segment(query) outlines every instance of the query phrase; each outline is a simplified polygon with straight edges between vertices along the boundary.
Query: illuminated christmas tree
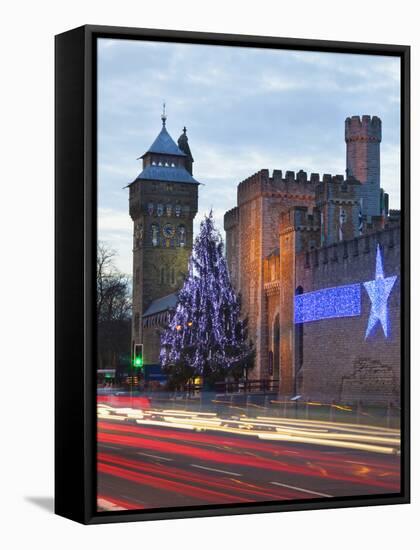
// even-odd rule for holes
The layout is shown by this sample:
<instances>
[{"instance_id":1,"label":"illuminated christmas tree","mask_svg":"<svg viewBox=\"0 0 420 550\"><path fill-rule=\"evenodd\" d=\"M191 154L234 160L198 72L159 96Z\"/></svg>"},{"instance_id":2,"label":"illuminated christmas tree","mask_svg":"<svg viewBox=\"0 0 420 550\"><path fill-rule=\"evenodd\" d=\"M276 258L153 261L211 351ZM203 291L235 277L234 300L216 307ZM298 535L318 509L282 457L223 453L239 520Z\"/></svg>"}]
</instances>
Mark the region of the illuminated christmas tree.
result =
<instances>
[{"instance_id":1,"label":"illuminated christmas tree","mask_svg":"<svg viewBox=\"0 0 420 550\"><path fill-rule=\"evenodd\" d=\"M195 241L189 265L189 271L183 286L178 295L177 305L167 328L161 336L161 363L165 370L180 381L199 375L208 381L222 380L229 375L236 377L241 376L244 370L253 367L254 352L247 340L246 320L240 320L240 303L231 285L225 258L223 254L223 242L219 232L215 229L212 213L201 222L200 233Z\"/></svg>"}]
</instances>

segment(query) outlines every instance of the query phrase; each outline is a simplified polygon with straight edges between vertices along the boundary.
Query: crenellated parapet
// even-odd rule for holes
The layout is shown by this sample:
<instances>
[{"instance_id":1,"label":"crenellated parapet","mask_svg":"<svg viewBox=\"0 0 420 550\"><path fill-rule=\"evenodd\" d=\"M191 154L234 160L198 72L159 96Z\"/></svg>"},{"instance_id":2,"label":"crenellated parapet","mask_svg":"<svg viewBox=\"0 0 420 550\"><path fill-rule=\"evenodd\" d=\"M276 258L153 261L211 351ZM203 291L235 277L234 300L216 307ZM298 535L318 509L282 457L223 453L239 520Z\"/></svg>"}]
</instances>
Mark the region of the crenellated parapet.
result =
<instances>
[{"instance_id":1,"label":"crenellated parapet","mask_svg":"<svg viewBox=\"0 0 420 550\"><path fill-rule=\"evenodd\" d=\"M307 173L301 170L296 173L293 171L287 171L284 173L280 170L273 170L272 175L269 174L269 170L263 169L239 183L237 191L237 198L239 206L260 196L297 197L315 197L315 188L319 181L319 174L314 173L309 175L309 179Z\"/></svg>"},{"instance_id":2,"label":"crenellated parapet","mask_svg":"<svg viewBox=\"0 0 420 550\"><path fill-rule=\"evenodd\" d=\"M296 256L296 263L299 268L310 269L327 269L329 264L335 269L336 263L359 261L359 257L368 254L376 255L376 248L378 243L383 249L392 249L400 246L400 226L397 225L392 227L372 233L360 236L353 239L334 243L330 245L316 248L312 250L304 250Z\"/></svg>"},{"instance_id":3,"label":"crenellated parapet","mask_svg":"<svg viewBox=\"0 0 420 550\"><path fill-rule=\"evenodd\" d=\"M225 231L228 231L232 229L238 225L239 221L239 209L238 207L234 207L228 211L224 214L224 227Z\"/></svg>"},{"instance_id":4,"label":"crenellated parapet","mask_svg":"<svg viewBox=\"0 0 420 550\"><path fill-rule=\"evenodd\" d=\"M345 123L345 139L346 143L354 141L365 141L380 142L382 138L381 121L378 116L363 115L362 117L358 116L354 116L346 118Z\"/></svg>"},{"instance_id":5,"label":"crenellated parapet","mask_svg":"<svg viewBox=\"0 0 420 550\"><path fill-rule=\"evenodd\" d=\"M268 184L269 178L269 172L266 168L255 173L244 180L240 182L237 188L237 202L238 206L261 195Z\"/></svg>"},{"instance_id":6,"label":"crenellated parapet","mask_svg":"<svg viewBox=\"0 0 420 550\"><path fill-rule=\"evenodd\" d=\"M361 182L350 175L346 180L343 175L337 175L333 176L329 174L324 174L321 182L316 186L315 199L317 206L323 203L330 202L343 204L348 203L357 203L360 201L361 193Z\"/></svg>"},{"instance_id":7,"label":"crenellated parapet","mask_svg":"<svg viewBox=\"0 0 420 550\"><path fill-rule=\"evenodd\" d=\"M311 210L306 207L300 206L295 206L280 215L279 230L280 235L293 231L310 232L319 231L320 225L320 215L318 210L316 209Z\"/></svg>"}]
</instances>

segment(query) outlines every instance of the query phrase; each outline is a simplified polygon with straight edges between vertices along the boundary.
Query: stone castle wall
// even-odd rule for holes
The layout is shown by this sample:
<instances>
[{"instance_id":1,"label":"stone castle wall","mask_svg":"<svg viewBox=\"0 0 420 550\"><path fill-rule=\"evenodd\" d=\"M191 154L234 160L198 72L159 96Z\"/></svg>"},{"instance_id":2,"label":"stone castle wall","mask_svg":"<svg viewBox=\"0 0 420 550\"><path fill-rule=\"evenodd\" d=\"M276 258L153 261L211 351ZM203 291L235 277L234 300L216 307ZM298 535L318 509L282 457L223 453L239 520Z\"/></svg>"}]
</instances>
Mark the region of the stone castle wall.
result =
<instances>
[{"instance_id":1,"label":"stone castle wall","mask_svg":"<svg viewBox=\"0 0 420 550\"><path fill-rule=\"evenodd\" d=\"M347 149L346 177L325 175L288 172L261 170L240 183L237 190L237 206L226 213L224 221L226 236L228 265L234 287L242 295L242 314L249 317L249 335L256 345L256 363L252 377L280 379L280 392L287 395L303 392L309 398L347 400L358 396L362 399L398 399L400 379L400 234L398 216L387 217L387 196L380 187L380 162L381 122L379 118L365 115L349 117L345 122L345 138ZM362 308L360 316L314 321L296 325L294 321L295 293L304 293L326 288L372 281L375 277L377 243L382 247L385 276L397 275L388 303L391 332L386 338L379 323L366 339L365 335L371 308L371 301L365 289L361 288Z\"/></svg>"},{"instance_id":2,"label":"stone castle wall","mask_svg":"<svg viewBox=\"0 0 420 550\"><path fill-rule=\"evenodd\" d=\"M390 333L387 339L379 323L366 339L365 335L371 308L371 302L366 290L362 287L362 316L315 321L303 324L303 386L301 390L306 397L314 399L335 399L341 401L350 401L358 398L370 401L389 399L398 402L400 386L400 228L396 227L370 235L298 255L296 259L296 286L302 286L305 292L342 285L367 282L375 279L376 251L377 244L381 246L385 278L397 274L397 279L388 300L388 309Z\"/></svg>"},{"instance_id":3,"label":"stone castle wall","mask_svg":"<svg viewBox=\"0 0 420 550\"><path fill-rule=\"evenodd\" d=\"M268 376L268 355L267 340L269 336L266 321L266 300L264 288L264 259L274 247L278 247L279 231L278 222L280 214L296 204L304 206L313 206L315 197L315 185L319 180L319 176L315 173L308 179L305 172L286 172L284 178L280 170L274 170L271 177L268 170L262 170L238 184L237 207L227 212L224 219L224 226L226 233L226 243L228 266L234 288L241 295L242 315L248 317L249 337L256 346L256 365L251 374L251 378L263 378Z\"/></svg>"}]
</instances>

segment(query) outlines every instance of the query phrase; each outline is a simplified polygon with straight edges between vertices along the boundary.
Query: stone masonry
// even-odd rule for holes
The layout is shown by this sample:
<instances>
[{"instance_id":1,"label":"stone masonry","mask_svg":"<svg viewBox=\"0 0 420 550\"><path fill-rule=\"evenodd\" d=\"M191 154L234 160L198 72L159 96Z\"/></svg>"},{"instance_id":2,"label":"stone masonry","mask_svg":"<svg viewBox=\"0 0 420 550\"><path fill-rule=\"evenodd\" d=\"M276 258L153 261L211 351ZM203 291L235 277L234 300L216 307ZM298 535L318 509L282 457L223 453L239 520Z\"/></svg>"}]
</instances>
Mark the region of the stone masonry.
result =
<instances>
[{"instance_id":1,"label":"stone masonry","mask_svg":"<svg viewBox=\"0 0 420 550\"><path fill-rule=\"evenodd\" d=\"M400 291L399 287L400 259L398 212L388 216L386 195L380 188L380 160L381 122L378 117L363 116L345 119L345 134L347 149L347 176L335 176L288 172L261 170L238 185L237 206L225 214L226 248L228 265L233 285L242 298L242 313L249 319L249 334L256 347L256 362L252 378L279 380L281 393L288 395L303 393L314 398L347 399L359 392L371 399L382 395L395 396L399 393L400 349ZM330 319L298 324L294 320L294 295L326 288L373 280L375 275L375 257L378 244L383 256L385 276L397 275L397 281L389 299L390 336L386 339L379 326L369 338L364 337L371 307L369 296L362 290L362 314L357 317Z\"/></svg>"}]
</instances>

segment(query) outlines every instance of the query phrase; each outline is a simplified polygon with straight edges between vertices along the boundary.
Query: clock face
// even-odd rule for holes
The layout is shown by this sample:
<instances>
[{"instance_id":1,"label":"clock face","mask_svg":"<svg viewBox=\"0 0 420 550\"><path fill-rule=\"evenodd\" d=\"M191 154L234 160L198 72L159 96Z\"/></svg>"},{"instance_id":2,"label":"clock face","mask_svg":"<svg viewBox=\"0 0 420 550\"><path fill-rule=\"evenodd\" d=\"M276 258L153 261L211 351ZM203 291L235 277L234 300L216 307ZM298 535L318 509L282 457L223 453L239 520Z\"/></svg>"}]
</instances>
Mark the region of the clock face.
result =
<instances>
[{"instance_id":1,"label":"clock face","mask_svg":"<svg viewBox=\"0 0 420 550\"><path fill-rule=\"evenodd\" d=\"M175 233L175 229L173 225L169 223L168 223L163 226L162 231L165 238L171 238L173 237Z\"/></svg>"}]
</instances>

